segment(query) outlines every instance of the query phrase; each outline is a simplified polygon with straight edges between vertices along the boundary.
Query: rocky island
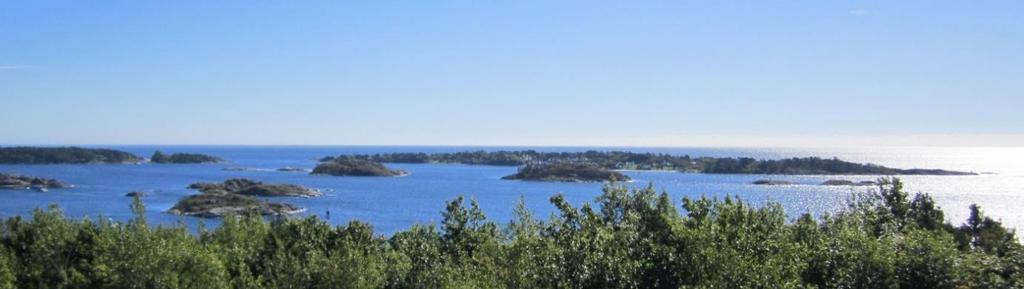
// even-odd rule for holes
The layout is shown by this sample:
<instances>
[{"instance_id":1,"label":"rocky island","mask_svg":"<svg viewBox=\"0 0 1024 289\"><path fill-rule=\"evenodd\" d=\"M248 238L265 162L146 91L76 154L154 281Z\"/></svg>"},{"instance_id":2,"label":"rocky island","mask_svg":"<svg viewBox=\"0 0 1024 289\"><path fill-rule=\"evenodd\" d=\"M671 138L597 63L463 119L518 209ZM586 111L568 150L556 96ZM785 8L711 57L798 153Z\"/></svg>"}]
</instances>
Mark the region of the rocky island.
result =
<instances>
[{"instance_id":1,"label":"rocky island","mask_svg":"<svg viewBox=\"0 0 1024 289\"><path fill-rule=\"evenodd\" d=\"M393 170L388 168L379 162L363 158L359 158L346 156L330 157L322 159L320 163L313 169L311 174L318 175L345 176L400 176L408 174L404 171L398 170Z\"/></svg>"},{"instance_id":2,"label":"rocky island","mask_svg":"<svg viewBox=\"0 0 1024 289\"><path fill-rule=\"evenodd\" d=\"M0 147L0 164L79 164L102 163L138 163L144 161L139 157L127 152L117 150L73 147Z\"/></svg>"},{"instance_id":3,"label":"rocky island","mask_svg":"<svg viewBox=\"0 0 1024 289\"><path fill-rule=\"evenodd\" d=\"M318 191L297 185L287 184L267 184L257 181L241 178L236 178L227 180L221 183L194 183L188 186L189 189L195 189L205 193L222 192L241 195L256 196L283 197L311 197L321 195Z\"/></svg>"},{"instance_id":4,"label":"rocky island","mask_svg":"<svg viewBox=\"0 0 1024 289\"><path fill-rule=\"evenodd\" d=\"M0 189L29 189L44 190L54 188L66 188L70 186L54 179L27 176L12 174L0 173Z\"/></svg>"},{"instance_id":5,"label":"rocky island","mask_svg":"<svg viewBox=\"0 0 1024 289\"><path fill-rule=\"evenodd\" d=\"M550 162L546 163L527 164L519 168L516 174L503 177L502 179L509 180L546 181L569 182L594 182L617 181L625 181L631 179L621 173L603 168L594 164L583 162Z\"/></svg>"},{"instance_id":6,"label":"rocky island","mask_svg":"<svg viewBox=\"0 0 1024 289\"><path fill-rule=\"evenodd\" d=\"M270 197L308 197L321 195L318 191L300 186L289 184L267 184L257 181L246 179L230 179L220 183L193 183L187 188L199 190L200 194L189 196L182 199L167 212L178 215L204 217L209 218L222 217L228 214L238 214L252 212L264 215L280 215L300 212L302 208L286 203L270 202L259 199L255 196Z\"/></svg>"},{"instance_id":7,"label":"rocky island","mask_svg":"<svg viewBox=\"0 0 1024 289\"><path fill-rule=\"evenodd\" d=\"M830 180L827 180L820 185L829 186L871 186L879 184L874 181L864 181L856 182L848 180L839 180L834 179Z\"/></svg>"},{"instance_id":8,"label":"rocky island","mask_svg":"<svg viewBox=\"0 0 1024 289\"><path fill-rule=\"evenodd\" d=\"M248 196L218 191L189 196L182 199L172 208L168 212L175 215L192 216L208 218L214 218L221 217L232 214L256 213L262 215L280 215L296 213L302 209L290 204L263 201L256 198Z\"/></svg>"},{"instance_id":9,"label":"rocky island","mask_svg":"<svg viewBox=\"0 0 1024 289\"><path fill-rule=\"evenodd\" d=\"M766 185L770 186L787 185L791 185L795 184L789 181L779 180L761 179L763 180L757 180L753 182L752 183L752 184L757 185Z\"/></svg>"},{"instance_id":10,"label":"rocky island","mask_svg":"<svg viewBox=\"0 0 1024 289\"><path fill-rule=\"evenodd\" d=\"M150 158L150 162L161 164L187 164L210 163L217 163L225 161L221 158L213 156L201 154L187 153L174 153L170 155L167 155L158 150L154 152Z\"/></svg>"}]
</instances>

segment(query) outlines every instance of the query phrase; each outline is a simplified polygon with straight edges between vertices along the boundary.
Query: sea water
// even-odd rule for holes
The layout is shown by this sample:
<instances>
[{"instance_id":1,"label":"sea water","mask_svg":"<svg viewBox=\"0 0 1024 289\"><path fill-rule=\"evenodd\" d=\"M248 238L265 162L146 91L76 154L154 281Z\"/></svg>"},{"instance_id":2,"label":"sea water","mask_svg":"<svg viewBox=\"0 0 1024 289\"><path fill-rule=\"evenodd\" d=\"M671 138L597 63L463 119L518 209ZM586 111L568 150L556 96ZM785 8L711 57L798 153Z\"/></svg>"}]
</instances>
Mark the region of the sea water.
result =
<instances>
[{"instance_id":1,"label":"sea water","mask_svg":"<svg viewBox=\"0 0 1024 289\"><path fill-rule=\"evenodd\" d=\"M928 192L945 211L947 219L956 224L963 223L971 203L980 204L986 214L1014 228L1024 227L1024 198L1020 193L1024 187L1024 148L932 147L799 149L717 148L458 147L372 146L95 146L122 150L148 157L154 151L200 153L222 157L228 162L217 164L99 164L77 165L0 165L0 172L13 173L58 179L75 187L41 192L29 190L0 190L0 217L29 216L33 210L56 204L71 218L106 218L123 221L131 218L129 191L145 192L146 217L149 222L167 225L183 224L195 228L200 222L209 227L218 225L218 220L176 216L166 213L180 198L198 193L185 187L194 182L219 182L229 178L248 178L270 183L291 183L321 190L325 195L312 198L267 198L272 201L292 203L306 209L300 216L319 216L336 225L359 219L373 225L381 234L389 234L417 224L438 224L446 202L460 196L476 200L489 219L502 223L510 221L515 203L521 199L538 217L545 218L556 212L548 200L559 193L575 205L593 201L601 192L602 183L558 183L500 180L502 176L515 173L516 167L445 164L386 164L391 168L405 170L410 175L399 177L351 177L315 176L305 172L283 172L276 169L287 167L311 169L319 158L344 154L364 154L402 152L454 152L470 150L522 150L555 151L618 150L719 157L752 157L762 159L817 156L901 168L933 168L984 173L976 176L901 176L909 192ZM792 218L804 213L819 215L843 209L851 194L866 192L871 187L821 186L827 179L873 180L880 176L807 176L725 175L651 171L624 171L634 180L627 185L637 187L652 185L659 191L668 192L678 205L683 197L738 197L757 206L770 202L780 203ZM754 180L767 179L792 181L796 185L776 186L751 185ZM233 167L248 168L243 171L225 170Z\"/></svg>"}]
</instances>

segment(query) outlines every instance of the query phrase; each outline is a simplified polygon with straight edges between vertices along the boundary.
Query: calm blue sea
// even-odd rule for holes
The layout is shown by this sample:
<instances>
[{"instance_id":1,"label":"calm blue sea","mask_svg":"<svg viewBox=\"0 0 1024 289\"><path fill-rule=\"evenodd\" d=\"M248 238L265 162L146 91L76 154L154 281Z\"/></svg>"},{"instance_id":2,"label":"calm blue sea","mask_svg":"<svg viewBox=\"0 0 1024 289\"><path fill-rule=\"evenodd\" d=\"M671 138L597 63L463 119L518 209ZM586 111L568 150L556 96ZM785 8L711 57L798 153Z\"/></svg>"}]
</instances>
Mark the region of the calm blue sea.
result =
<instances>
[{"instance_id":1,"label":"calm blue sea","mask_svg":"<svg viewBox=\"0 0 1024 289\"><path fill-rule=\"evenodd\" d=\"M476 199L489 218L502 222L509 221L515 201L523 198L536 215L546 217L554 211L548 200L554 194L563 194L576 205L591 201L600 194L601 184L506 181L498 178L515 172L515 167L456 165L446 164L392 164L388 166L410 172L410 176L389 178L314 176L300 172L279 172L274 170L287 166L311 169L319 158L332 155L401 152L452 152L468 150L499 150L534 149L542 151L619 150L681 154L695 156L777 158L814 156L839 158L857 162L868 162L899 168L935 168L992 173L975 176L903 176L909 190L930 193L947 212L947 217L958 225L966 217L968 204L979 203L986 213L1016 228L1024 226L1024 198L1020 193L1024 186L1024 148L946 148L942 147L853 149L641 148L521 147L306 146L99 146L127 151L147 157L154 151L202 153L224 157L229 163L196 165L0 165L0 172L55 178L73 184L74 188L39 192L24 190L0 190L0 217L31 214L32 210L57 203L68 215L76 218L97 217L125 220L130 217L130 198L123 196L128 191L144 191L148 221L171 225L182 223L193 227L201 221L208 226L216 226L216 220L174 216L165 213L178 199L197 192L185 188L192 182L218 182L228 178L243 177L273 183L293 183L322 190L326 195L315 198L275 198L307 208L304 214L325 217L330 210L330 223L339 224L355 219L370 223L381 233L388 234L418 224L438 223L446 201L461 195ZM820 214L841 209L851 193L868 188L832 187L816 185L828 179L873 180L874 176L782 176L689 174L670 172L631 172L624 172L633 178L632 186L645 186L651 183L659 190L669 192L677 202L684 196L739 197L755 204L773 201L781 203L792 217L807 212ZM794 186L754 186L751 181L768 178L798 182ZM249 171L225 171L225 167L244 167L258 169Z\"/></svg>"}]
</instances>

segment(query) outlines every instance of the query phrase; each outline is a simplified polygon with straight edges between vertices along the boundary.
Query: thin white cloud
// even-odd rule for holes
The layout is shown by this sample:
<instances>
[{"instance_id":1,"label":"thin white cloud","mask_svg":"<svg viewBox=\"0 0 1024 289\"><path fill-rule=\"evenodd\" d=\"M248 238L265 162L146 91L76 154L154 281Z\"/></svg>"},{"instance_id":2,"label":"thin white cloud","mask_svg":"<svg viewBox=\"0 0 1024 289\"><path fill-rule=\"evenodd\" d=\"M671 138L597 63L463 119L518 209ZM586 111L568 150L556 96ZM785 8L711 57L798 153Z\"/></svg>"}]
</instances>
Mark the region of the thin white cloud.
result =
<instances>
[{"instance_id":1,"label":"thin white cloud","mask_svg":"<svg viewBox=\"0 0 1024 289\"><path fill-rule=\"evenodd\" d=\"M861 16L869 14L869 11L865 9L854 9L847 12L851 15L857 16Z\"/></svg>"}]
</instances>

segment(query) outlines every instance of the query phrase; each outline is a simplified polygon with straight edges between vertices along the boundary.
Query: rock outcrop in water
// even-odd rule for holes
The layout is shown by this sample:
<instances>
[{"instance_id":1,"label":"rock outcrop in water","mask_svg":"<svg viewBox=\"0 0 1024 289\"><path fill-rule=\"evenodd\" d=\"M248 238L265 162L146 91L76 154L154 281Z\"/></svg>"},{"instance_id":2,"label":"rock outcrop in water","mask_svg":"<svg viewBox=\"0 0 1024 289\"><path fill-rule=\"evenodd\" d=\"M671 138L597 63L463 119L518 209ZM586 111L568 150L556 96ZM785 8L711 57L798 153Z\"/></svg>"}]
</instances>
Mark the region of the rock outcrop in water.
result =
<instances>
[{"instance_id":1,"label":"rock outcrop in water","mask_svg":"<svg viewBox=\"0 0 1024 289\"><path fill-rule=\"evenodd\" d=\"M186 197L182 199L173 207L167 212L177 215L192 216L210 218L222 217L231 214L256 213L262 215L275 215L290 214L302 211L299 207L289 204L263 201L253 197L221 191L215 192L206 192L199 194Z\"/></svg>"},{"instance_id":2,"label":"rock outcrop in water","mask_svg":"<svg viewBox=\"0 0 1024 289\"><path fill-rule=\"evenodd\" d=\"M38 190L56 188L66 188L70 186L54 179L27 176L11 174L0 173L0 189L36 189Z\"/></svg>"},{"instance_id":3,"label":"rock outcrop in water","mask_svg":"<svg viewBox=\"0 0 1024 289\"><path fill-rule=\"evenodd\" d=\"M241 178L227 180L221 183L195 183L188 186L188 188L198 190L204 193L208 193L220 191L227 193L252 196L289 197L311 197L321 195L318 191L297 185L287 184L267 184L257 181Z\"/></svg>"},{"instance_id":4,"label":"rock outcrop in water","mask_svg":"<svg viewBox=\"0 0 1024 289\"><path fill-rule=\"evenodd\" d=\"M198 190L202 193L183 198L167 212L172 214L212 218L224 216L228 214L237 214L254 212L263 215L274 215L289 214L300 212L301 208L287 203L269 202L255 198L255 196L266 197L308 197L321 195L318 191L291 184L267 184L257 181L239 178L227 180L221 183L192 183L188 188Z\"/></svg>"},{"instance_id":5,"label":"rock outcrop in water","mask_svg":"<svg viewBox=\"0 0 1024 289\"><path fill-rule=\"evenodd\" d=\"M138 163L144 161L140 158L130 153L116 150L73 147L0 147L0 164L79 164L102 163Z\"/></svg>"},{"instance_id":6,"label":"rock outcrop in water","mask_svg":"<svg viewBox=\"0 0 1024 289\"><path fill-rule=\"evenodd\" d=\"M317 175L346 176L401 176L408 173L400 170L391 170L379 162L365 159L349 157L338 157L336 158L326 158L313 169L312 174Z\"/></svg>"},{"instance_id":7,"label":"rock outcrop in water","mask_svg":"<svg viewBox=\"0 0 1024 289\"><path fill-rule=\"evenodd\" d=\"M187 164L210 163L216 163L223 162L223 159L215 156L201 154L185 153L176 153L169 155L167 155L158 150L150 157L150 162L162 164Z\"/></svg>"},{"instance_id":8,"label":"rock outcrop in water","mask_svg":"<svg viewBox=\"0 0 1024 289\"><path fill-rule=\"evenodd\" d=\"M773 180L763 179L761 180L757 180L753 182L752 183L752 184L757 185L767 185L771 186L776 185L791 185L795 184L789 181L779 180Z\"/></svg>"},{"instance_id":9,"label":"rock outcrop in water","mask_svg":"<svg viewBox=\"0 0 1024 289\"><path fill-rule=\"evenodd\" d=\"M864 181L856 182L848 180L838 180L832 179L834 180L827 180L820 185L831 186L870 186L877 185L877 182L871 181Z\"/></svg>"},{"instance_id":10,"label":"rock outcrop in water","mask_svg":"<svg viewBox=\"0 0 1024 289\"><path fill-rule=\"evenodd\" d=\"M552 162L548 163L529 164L519 168L517 173L501 178L508 180L546 181L563 182L594 182L617 181L625 181L631 179L622 173L606 169L590 163L580 162Z\"/></svg>"}]
</instances>

